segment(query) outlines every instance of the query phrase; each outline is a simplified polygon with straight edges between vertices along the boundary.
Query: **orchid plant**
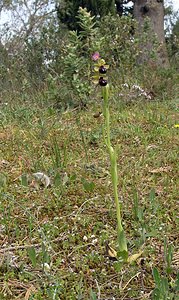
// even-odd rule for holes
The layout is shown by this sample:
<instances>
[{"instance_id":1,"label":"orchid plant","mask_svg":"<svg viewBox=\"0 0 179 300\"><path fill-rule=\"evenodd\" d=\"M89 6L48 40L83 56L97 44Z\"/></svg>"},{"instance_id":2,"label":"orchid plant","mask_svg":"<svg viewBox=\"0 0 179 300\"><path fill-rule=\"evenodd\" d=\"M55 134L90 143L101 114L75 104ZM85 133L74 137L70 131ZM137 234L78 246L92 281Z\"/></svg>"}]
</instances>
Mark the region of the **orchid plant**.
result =
<instances>
[{"instance_id":1,"label":"orchid plant","mask_svg":"<svg viewBox=\"0 0 179 300\"><path fill-rule=\"evenodd\" d=\"M103 133L104 131L104 141L107 147L109 155L110 163L110 170L113 188L114 198L116 207L117 223L118 250L117 252L110 247L113 253L113 258L116 258L123 262L131 263L136 260L141 256L143 252L142 250L135 254L128 256L127 242L124 230L122 225L121 210L118 193L118 183L117 160L117 150L113 147L111 143L110 128L110 121L109 98L109 87L107 75L107 71L109 68L104 59L101 58L99 52L95 52L92 56L92 60L94 61L94 69L93 82L97 84L102 87L103 110L103 114L105 121L104 128Z\"/></svg>"},{"instance_id":2,"label":"orchid plant","mask_svg":"<svg viewBox=\"0 0 179 300\"><path fill-rule=\"evenodd\" d=\"M112 181L114 196L116 208L117 220L117 225L118 247L118 257L120 257L124 260L127 260L128 256L127 242L122 224L121 212L118 194L118 183L117 160L117 151L113 147L111 143L110 130L110 122L109 99L109 88L108 79L106 75L109 68L104 59L100 58L100 54L96 51L92 56L94 63L94 71L93 82L100 85L102 87L103 109L103 115L105 120L104 133L104 140L108 150L110 161L110 170Z\"/></svg>"}]
</instances>

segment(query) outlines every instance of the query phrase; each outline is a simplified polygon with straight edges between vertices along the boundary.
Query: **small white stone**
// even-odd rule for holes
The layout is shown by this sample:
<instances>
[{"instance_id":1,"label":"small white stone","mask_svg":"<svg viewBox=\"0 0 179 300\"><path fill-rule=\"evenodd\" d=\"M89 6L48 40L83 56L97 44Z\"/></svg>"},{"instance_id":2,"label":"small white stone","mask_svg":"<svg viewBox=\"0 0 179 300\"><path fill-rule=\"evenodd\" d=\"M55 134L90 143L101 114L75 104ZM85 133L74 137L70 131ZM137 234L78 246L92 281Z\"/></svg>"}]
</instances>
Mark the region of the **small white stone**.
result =
<instances>
[{"instance_id":1,"label":"small white stone","mask_svg":"<svg viewBox=\"0 0 179 300\"><path fill-rule=\"evenodd\" d=\"M92 244L94 244L94 245L98 243L98 239L96 238L97 239L92 240Z\"/></svg>"},{"instance_id":2,"label":"small white stone","mask_svg":"<svg viewBox=\"0 0 179 300\"><path fill-rule=\"evenodd\" d=\"M83 239L83 241L87 242L86 241L88 240L87 236L84 236Z\"/></svg>"},{"instance_id":3,"label":"small white stone","mask_svg":"<svg viewBox=\"0 0 179 300\"><path fill-rule=\"evenodd\" d=\"M91 238L95 238L95 237L94 233L92 236L91 234Z\"/></svg>"},{"instance_id":4,"label":"small white stone","mask_svg":"<svg viewBox=\"0 0 179 300\"><path fill-rule=\"evenodd\" d=\"M50 271L50 265L48 263L44 263L43 268L44 266L44 271L46 272Z\"/></svg>"}]
</instances>

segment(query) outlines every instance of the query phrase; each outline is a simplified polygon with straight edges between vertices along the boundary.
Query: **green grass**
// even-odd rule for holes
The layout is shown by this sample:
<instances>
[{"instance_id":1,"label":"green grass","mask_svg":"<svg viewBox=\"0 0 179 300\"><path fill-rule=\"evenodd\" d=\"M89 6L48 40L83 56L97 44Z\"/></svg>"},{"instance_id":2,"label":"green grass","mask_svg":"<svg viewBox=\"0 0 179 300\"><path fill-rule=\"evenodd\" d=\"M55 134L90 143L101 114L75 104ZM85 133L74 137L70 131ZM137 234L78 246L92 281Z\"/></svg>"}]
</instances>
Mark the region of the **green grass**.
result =
<instances>
[{"instance_id":1,"label":"green grass","mask_svg":"<svg viewBox=\"0 0 179 300\"><path fill-rule=\"evenodd\" d=\"M105 252L105 241L109 241L111 247L116 248L116 215L110 176L108 157L102 134L103 117L94 118L94 113L101 110L99 103L94 104L85 111L74 110L61 114L52 108L34 103L1 105L0 124L1 128L0 137L1 142L0 155L0 299L46 299L152 299L152 292L157 285L152 274L157 268L162 277L166 277L169 285L169 299L176 299L175 296L178 261L177 203L178 191L177 185L178 175L178 159L177 154L179 141L178 128L173 127L177 122L177 100L164 102L142 102L130 105L114 104L111 109L111 129L112 143L118 147L119 194L122 205L122 214L130 253L133 254L143 249L142 257L134 264L121 266L118 262L111 261ZM39 186L34 188L32 176L33 172L43 172L51 178L51 185L47 188ZM166 241L173 256L172 262L167 264ZM63 180L67 174L67 182Z\"/></svg>"}]
</instances>

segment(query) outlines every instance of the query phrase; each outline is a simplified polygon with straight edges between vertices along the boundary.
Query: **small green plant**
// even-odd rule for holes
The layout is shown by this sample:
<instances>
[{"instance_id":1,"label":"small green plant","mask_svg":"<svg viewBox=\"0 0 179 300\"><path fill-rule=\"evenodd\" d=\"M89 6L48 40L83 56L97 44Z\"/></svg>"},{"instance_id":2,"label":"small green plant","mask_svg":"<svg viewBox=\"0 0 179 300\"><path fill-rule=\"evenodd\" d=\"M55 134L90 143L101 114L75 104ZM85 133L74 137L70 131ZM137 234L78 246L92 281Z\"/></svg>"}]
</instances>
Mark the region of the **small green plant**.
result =
<instances>
[{"instance_id":1,"label":"small green plant","mask_svg":"<svg viewBox=\"0 0 179 300\"><path fill-rule=\"evenodd\" d=\"M155 289L153 290L152 297L153 300L168 300L169 286L167 278L160 276L159 272L157 268L153 268L153 275L155 283Z\"/></svg>"},{"instance_id":2,"label":"small green plant","mask_svg":"<svg viewBox=\"0 0 179 300\"><path fill-rule=\"evenodd\" d=\"M27 249L27 252L30 259L33 267L36 267L37 263L37 258L36 251L34 247L31 247Z\"/></svg>"},{"instance_id":3,"label":"small green plant","mask_svg":"<svg viewBox=\"0 0 179 300\"><path fill-rule=\"evenodd\" d=\"M134 219L137 223L140 228L140 230L138 230L138 234L140 231L140 238L138 242L140 245L145 243L146 237L146 231L145 216L144 209L139 202L139 196L137 191L134 192L133 201L133 211Z\"/></svg>"},{"instance_id":4,"label":"small green plant","mask_svg":"<svg viewBox=\"0 0 179 300\"><path fill-rule=\"evenodd\" d=\"M156 193L154 188L152 188L149 195L149 199L151 208L153 211L153 213L156 213L158 208L158 204L156 200Z\"/></svg>"},{"instance_id":5,"label":"small green plant","mask_svg":"<svg viewBox=\"0 0 179 300\"><path fill-rule=\"evenodd\" d=\"M171 267L172 263L173 253L173 249L172 245L168 245L167 243L167 239L165 237L164 244L164 255L165 265L166 273L169 274L172 272L172 265Z\"/></svg>"},{"instance_id":6,"label":"small green plant","mask_svg":"<svg viewBox=\"0 0 179 300\"><path fill-rule=\"evenodd\" d=\"M135 191L133 199L133 212L135 220L140 222L141 224L144 220L144 214L143 209L140 205L139 202L139 198L138 193L139 192Z\"/></svg>"},{"instance_id":7,"label":"small green plant","mask_svg":"<svg viewBox=\"0 0 179 300\"><path fill-rule=\"evenodd\" d=\"M167 277L161 276L157 268L154 267L153 270L153 276L155 283L155 287L152 293L152 300L172 300L177 299L176 296L176 294L178 290L178 278L176 279L174 287L171 290L170 284Z\"/></svg>"},{"instance_id":8,"label":"small green plant","mask_svg":"<svg viewBox=\"0 0 179 300\"><path fill-rule=\"evenodd\" d=\"M53 167L55 170L59 169L63 169L65 166L65 155L64 156L64 161L62 158L62 154L56 138L57 137L53 137L52 142L52 159ZM65 153L65 151L64 149L64 155Z\"/></svg>"},{"instance_id":9,"label":"small green plant","mask_svg":"<svg viewBox=\"0 0 179 300\"><path fill-rule=\"evenodd\" d=\"M164 300L171 299L176 299L175 296L179 288L178 274L175 282L169 280L171 279L172 267L173 249L172 245L168 245L167 243L167 239L165 237L164 244L164 259L165 265L164 269L166 273L166 276L161 276L157 268L153 267L153 276L155 283L155 287L152 293L152 300L159 300L157 299Z\"/></svg>"}]
</instances>

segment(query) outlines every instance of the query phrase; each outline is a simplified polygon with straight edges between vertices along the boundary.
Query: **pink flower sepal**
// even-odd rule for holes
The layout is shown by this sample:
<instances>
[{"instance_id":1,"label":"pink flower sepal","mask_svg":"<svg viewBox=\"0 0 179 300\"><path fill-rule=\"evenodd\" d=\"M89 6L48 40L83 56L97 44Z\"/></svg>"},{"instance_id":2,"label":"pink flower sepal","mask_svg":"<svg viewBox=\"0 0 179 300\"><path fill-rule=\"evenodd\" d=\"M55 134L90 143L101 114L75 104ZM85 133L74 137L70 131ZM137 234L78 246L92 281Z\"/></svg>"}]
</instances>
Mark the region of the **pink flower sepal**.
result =
<instances>
[{"instance_id":1,"label":"pink flower sepal","mask_svg":"<svg viewBox=\"0 0 179 300\"><path fill-rule=\"evenodd\" d=\"M99 52L95 52L92 56L92 60L97 61L100 57L100 56Z\"/></svg>"}]
</instances>

